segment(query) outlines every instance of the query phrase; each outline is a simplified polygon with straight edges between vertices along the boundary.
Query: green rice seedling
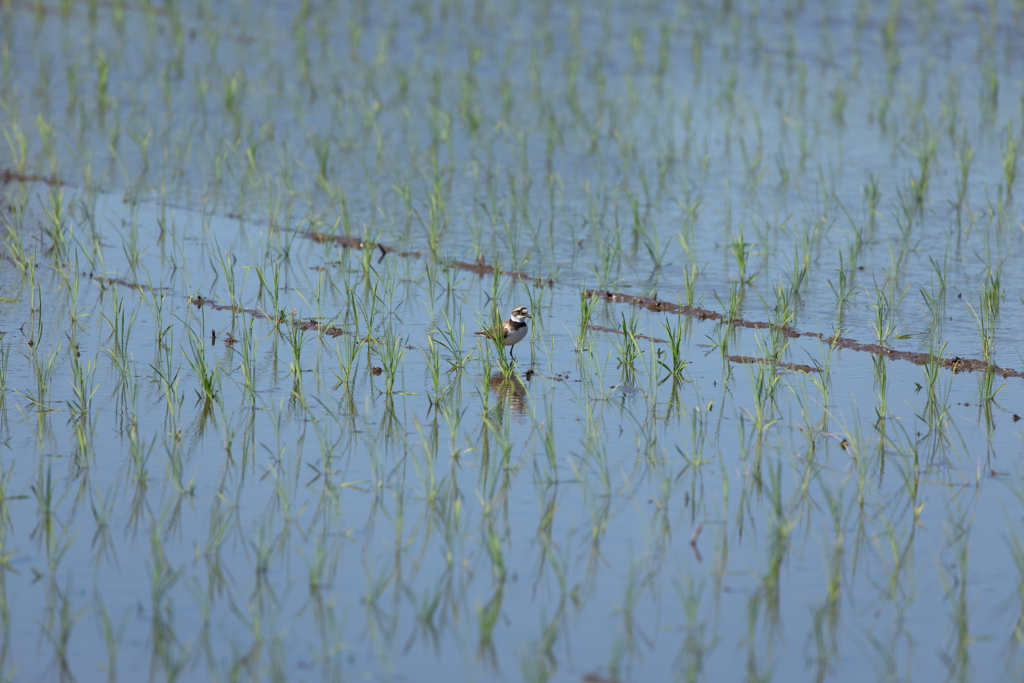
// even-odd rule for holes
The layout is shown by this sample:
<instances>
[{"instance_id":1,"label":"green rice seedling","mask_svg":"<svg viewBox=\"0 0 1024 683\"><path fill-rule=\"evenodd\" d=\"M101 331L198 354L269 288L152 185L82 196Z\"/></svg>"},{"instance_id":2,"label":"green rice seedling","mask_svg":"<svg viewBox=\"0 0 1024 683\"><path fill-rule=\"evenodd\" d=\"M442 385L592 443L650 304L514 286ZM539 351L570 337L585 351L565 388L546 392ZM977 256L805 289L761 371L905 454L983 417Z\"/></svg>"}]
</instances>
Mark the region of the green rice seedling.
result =
<instances>
[{"instance_id":1,"label":"green rice seedling","mask_svg":"<svg viewBox=\"0 0 1024 683\"><path fill-rule=\"evenodd\" d=\"M695 285L698 274L697 266L694 264L687 270L683 270L685 298L686 305L691 307L699 304L695 294Z\"/></svg>"},{"instance_id":2,"label":"green rice seedling","mask_svg":"<svg viewBox=\"0 0 1024 683\"><path fill-rule=\"evenodd\" d=\"M134 324L136 311L126 320L126 316L123 299L117 297L116 292L112 300L114 310L110 317L104 316L111 328L111 334L109 339L113 341L113 348L107 348L103 349L110 359L119 375L119 382L126 385L132 377L132 372L130 364L132 359L129 350L130 335Z\"/></svg>"},{"instance_id":3,"label":"green rice seedling","mask_svg":"<svg viewBox=\"0 0 1024 683\"><path fill-rule=\"evenodd\" d=\"M653 422L658 401L659 377L658 368L659 364L657 354L660 349L655 348L655 343L652 339L649 345L648 354L639 356L640 366L646 380L646 386L642 395L651 412L650 420L652 421L650 428L637 427L637 439L639 451L644 455L645 460L651 461L655 458L657 442L657 431L656 426Z\"/></svg>"},{"instance_id":4,"label":"green rice seedling","mask_svg":"<svg viewBox=\"0 0 1024 683\"><path fill-rule=\"evenodd\" d=\"M287 343L291 351L291 358L288 364L289 373L297 379L301 379L302 368L301 357L302 349L308 342L305 332L297 321L292 321L286 327L284 331L278 331Z\"/></svg>"},{"instance_id":5,"label":"green rice seedling","mask_svg":"<svg viewBox=\"0 0 1024 683\"><path fill-rule=\"evenodd\" d=\"M732 329L728 322L718 322L714 328L714 336L706 335L704 336L711 343L711 347L718 350L723 358L728 354L729 343L729 339Z\"/></svg>"},{"instance_id":6,"label":"green rice seedling","mask_svg":"<svg viewBox=\"0 0 1024 683\"><path fill-rule=\"evenodd\" d=\"M587 348L588 327L591 323L592 318L596 308L597 300L597 294L593 292L588 294L584 288L581 288L579 295L580 307L580 318L578 335L570 331L574 341L574 349L578 354Z\"/></svg>"},{"instance_id":7,"label":"green rice seedling","mask_svg":"<svg viewBox=\"0 0 1024 683\"><path fill-rule=\"evenodd\" d=\"M428 195L429 203L427 207L427 219L425 223L416 211L415 214L426 235L428 246L436 259L440 257L441 236L448 226L449 219L445 213L445 206L444 201L439 192L432 190Z\"/></svg>"},{"instance_id":8,"label":"green rice seedling","mask_svg":"<svg viewBox=\"0 0 1024 683\"><path fill-rule=\"evenodd\" d=\"M841 77L837 79L833 94L831 110L832 118L838 126L842 127L845 121L844 115L845 107L847 103L847 97L843 85L843 80Z\"/></svg>"},{"instance_id":9,"label":"green rice seedling","mask_svg":"<svg viewBox=\"0 0 1024 683\"><path fill-rule=\"evenodd\" d=\"M407 341L397 334L392 327L388 326L382 335L376 338L373 342L380 360L385 380L385 394L390 395L394 392L394 384L403 359Z\"/></svg>"},{"instance_id":10,"label":"green rice seedling","mask_svg":"<svg viewBox=\"0 0 1024 683\"><path fill-rule=\"evenodd\" d=\"M922 309L930 318L930 326L933 335L936 334L945 316L945 281L940 273L938 288L933 277L931 287L928 291L923 288L919 290L923 304L921 304Z\"/></svg>"},{"instance_id":11,"label":"green rice seedling","mask_svg":"<svg viewBox=\"0 0 1024 683\"><path fill-rule=\"evenodd\" d=\"M811 254L809 249L805 249L801 258L800 247L795 245L793 263L789 274L790 282L790 289L795 293L799 293L806 279L809 270Z\"/></svg>"},{"instance_id":12,"label":"green rice seedling","mask_svg":"<svg viewBox=\"0 0 1024 683\"><path fill-rule=\"evenodd\" d=\"M165 352L161 350L158 354L156 363L150 365L166 403L166 420L169 426L168 434L176 438L179 436L178 421L180 417L180 407L183 402L183 397L178 394L178 376L181 368L173 366L173 355L169 350ZM168 341L168 349L173 348L173 333Z\"/></svg>"},{"instance_id":13,"label":"green rice seedling","mask_svg":"<svg viewBox=\"0 0 1024 683\"><path fill-rule=\"evenodd\" d=\"M317 164L318 179L322 185L327 186L329 173L330 172L329 165L331 140L329 136L322 136L315 133L310 136L310 144L314 152Z\"/></svg>"},{"instance_id":14,"label":"green rice seedling","mask_svg":"<svg viewBox=\"0 0 1024 683\"><path fill-rule=\"evenodd\" d=\"M852 284L853 263L850 264L850 275L848 275L844 263L844 259L842 249L839 249L839 267L837 273L837 283L835 284L829 279L828 284L832 290L836 300L835 308L839 311L840 321L846 305L856 294L856 287Z\"/></svg>"},{"instance_id":15,"label":"green rice seedling","mask_svg":"<svg viewBox=\"0 0 1024 683\"><path fill-rule=\"evenodd\" d=\"M817 373L808 373L808 379L817 387L822 398L823 405L827 409L829 405L829 397L828 390L831 383L831 362L836 346L837 340L835 336L831 340L825 339L826 344L822 352L821 360L811 358L813 364L818 371Z\"/></svg>"},{"instance_id":16,"label":"green rice seedling","mask_svg":"<svg viewBox=\"0 0 1024 683\"><path fill-rule=\"evenodd\" d=\"M69 219L69 210L64 201L64 188L55 185L49 192L49 205L44 208L45 216L44 231L49 243L47 251L51 256L54 262L59 264L66 263L70 254L70 248L73 238L73 223Z\"/></svg>"},{"instance_id":17,"label":"green rice seedling","mask_svg":"<svg viewBox=\"0 0 1024 683\"><path fill-rule=\"evenodd\" d=\"M597 279L597 289L609 289L622 279L613 277L619 263L621 251L621 238L617 224L615 230L608 230L603 237L597 237L595 241L597 248L597 263L590 264L590 268Z\"/></svg>"},{"instance_id":18,"label":"green rice seedling","mask_svg":"<svg viewBox=\"0 0 1024 683\"><path fill-rule=\"evenodd\" d=\"M22 390L14 389L17 393L28 401L38 413L50 412L55 409L50 407L50 400L52 384L60 349L60 343L57 348L49 353L45 360L41 360L39 353L35 350L31 355L31 365L32 375L35 380L35 390L26 389Z\"/></svg>"},{"instance_id":19,"label":"green rice seedling","mask_svg":"<svg viewBox=\"0 0 1024 683\"><path fill-rule=\"evenodd\" d=\"M27 250L22 238L22 233L27 205L27 199L23 202L15 201L10 207L10 211L5 213L3 219L6 232L4 239L4 249L7 256L16 267L23 280L34 277L35 269L36 250L33 246L32 252Z\"/></svg>"},{"instance_id":20,"label":"green rice seedling","mask_svg":"<svg viewBox=\"0 0 1024 683\"><path fill-rule=\"evenodd\" d=\"M807 442L806 451L809 455L815 452L819 437L827 430L828 422L827 412L823 412L817 416L808 391L808 382L792 381L787 385L796 401L799 412L799 422L795 423L799 432L804 436ZM806 373L811 375L816 373Z\"/></svg>"},{"instance_id":21,"label":"green rice seedling","mask_svg":"<svg viewBox=\"0 0 1024 683\"><path fill-rule=\"evenodd\" d=\"M33 347L44 339L44 309L42 291L41 289L42 285L37 279L36 273L31 272L27 288L31 294L30 303L30 312L28 328L30 332L28 346Z\"/></svg>"},{"instance_id":22,"label":"green rice seedling","mask_svg":"<svg viewBox=\"0 0 1024 683\"><path fill-rule=\"evenodd\" d=\"M344 335L342 341L336 344L336 350L340 372L334 373L339 383L348 387L351 378L359 348L362 342L353 335Z\"/></svg>"},{"instance_id":23,"label":"green rice seedling","mask_svg":"<svg viewBox=\"0 0 1024 683\"><path fill-rule=\"evenodd\" d=\"M752 283L756 277L756 273L748 275L747 270L751 249L753 245L744 241L743 226L742 220L740 221L738 234L735 240L728 245L729 249L735 258L738 270L738 281L744 285Z\"/></svg>"},{"instance_id":24,"label":"green rice seedling","mask_svg":"<svg viewBox=\"0 0 1024 683\"><path fill-rule=\"evenodd\" d=\"M872 304L873 318L870 322L879 346L887 346L891 338L899 336L895 321L895 312L898 305L898 299L894 300L894 294L889 286L878 288L876 283L876 295L875 300ZM898 298L903 298L901 293Z\"/></svg>"},{"instance_id":25,"label":"green rice seedling","mask_svg":"<svg viewBox=\"0 0 1024 683\"><path fill-rule=\"evenodd\" d=\"M229 297L227 303L233 310L237 305L237 284L234 267L236 259L227 252L221 249L218 243L215 242L215 251L217 259L216 264L220 266L220 272L223 274L228 290ZM244 288L244 278L242 285Z\"/></svg>"},{"instance_id":26,"label":"green rice seedling","mask_svg":"<svg viewBox=\"0 0 1024 683\"><path fill-rule=\"evenodd\" d=\"M1008 124L1006 127L1006 141L1005 145L1001 145L1002 163L1006 192L1007 196L1011 196L1014 183L1016 178L1018 157L1022 148L1022 144L1020 140L1014 141L1012 126Z\"/></svg>"},{"instance_id":27,"label":"green rice seedling","mask_svg":"<svg viewBox=\"0 0 1024 683\"><path fill-rule=\"evenodd\" d=\"M139 291L142 298L149 303L150 309L153 316L152 324L156 335L156 340L158 348L165 348L169 350L170 346L164 343L164 338L169 335L173 338L172 325L163 326L163 318L164 306L168 298L168 295L159 291L159 288L154 286L151 280L147 277L147 286Z\"/></svg>"},{"instance_id":28,"label":"green rice seedling","mask_svg":"<svg viewBox=\"0 0 1024 683\"><path fill-rule=\"evenodd\" d=\"M374 282L368 287L367 295L355 300L356 305L362 318L366 331L365 341L369 343L373 341L374 335L374 329L379 312L378 305L381 301L378 295L379 284L379 280Z\"/></svg>"},{"instance_id":29,"label":"green rice seedling","mask_svg":"<svg viewBox=\"0 0 1024 683\"><path fill-rule=\"evenodd\" d=\"M938 131L932 131L929 123L926 118L920 139L912 152L918 162L918 175L909 180L915 202L919 209L923 208L925 193L927 189L930 175L929 171L932 159L936 156L940 136Z\"/></svg>"},{"instance_id":30,"label":"green rice seedling","mask_svg":"<svg viewBox=\"0 0 1024 683\"><path fill-rule=\"evenodd\" d=\"M717 294L717 292L713 293L720 306L722 307L724 320L728 323L741 317L741 312L744 290L740 282L732 282L730 286L728 303L724 302Z\"/></svg>"},{"instance_id":31,"label":"green rice seedling","mask_svg":"<svg viewBox=\"0 0 1024 683\"><path fill-rule=\"evenodd\" d=\"M988 364L991 364L994 353L995 335L995 325L994 314L991 308L985 304L984 295L981 296L982 300L977 310L974 309L969 302L966 303L968 310L975 324L981 346L983 360Z\"/></svg>"},{"instance_id":32,"label":"green rice seedling","mask_svg":"<svg viewBox=\"0 0 1024 683\"><path fill-rule=\"evenodd\" d=\"M243 112L241 107L247 93L247 81L244 70L237 69L230 77L225 76L222 86L222 102L225 112L230 116L234 123L234 129L237 133L242 127Z\"/></svg>"},{"instance_id":33,"label":"green rice seedling","mask_svg":"<svg viewBox=\"0 0 1024 683\"><path fill-rule=\"evenodd\" d=\"M267 295L270 313L264 312L267 318L278 324L287 318L279 307L280 303L280 276L281 266L280 261L274 260L268 272L265 265L263 269L256 265L250 266L255 270L260 283L260 289L257 298L262 301L265 293Z\"/></svg>"},{"instance_id":34,"label":"green rice seedling","mask_svg":"<svg viewBox=\"0 0 1024 683\"><path fill-rule=\"evenodd\" d=\"M396 262L394 271L391 267L385 267L382 279L378 273L378 283L374 290L382 307L386 317L390 318L395 315L396 307L394 298L399 286L398 281L399 276L398 269L398 265ZM411 271L407 268L405 280L412 281Z\"/></svg>"},{"instance_id":35,"label":"green rice seedling","mask_svg":"<svg viewBox=\"0 0 1024 683\"><path fill-rule=\"evenodd\" d=\"M429 303L428 314L433 318L433 305L436 301L438 297L437 287L440 283L440 279L438 273L438 269L443 266L437 261L430 259L424 266L424 272L423 276L427 292L427 300Z\"/></svg>"},{"instance_id":36,"label":"green rice seedling","mask_svg":"<svg viewBox=\"0 0 1024 683\"><path fill-rule=\"evenodd\" d=\"M990 60L986 60L981 67L982 83L982 87L979 93L980 107L984 120L991 122L998 108L999 78L996 65Z\"/></svg>"},{"instance_id":37,"label":"green rice seedling","mask_svg":"<svg viewBox=\"0 0 1024 683\"><path fill-rule=\"evenodd\" d=\"M0 340L0 406L5 398L8 381L8 370L11 352L11 342L4 343Z\"/></svg>"},{"instance_id":38,"label":"green rice seedling","mask_svg":"<svg viewBox=\"0 0 1024 683\"><path fill-rule=\"evenodd\" d=\"M153 132L151 128L146 130L145 135L142 134L141 130L132 129L128 131L128 135L135 144L138 149L141 159L143 167L143 175L149 167L149 159L148 152L149 144L151 140Z\"/></svg>"},{"instance_id":39,"label":"green rice seedling","mask_svg":"<svg viewBox=\"0 0 1024 683\"><path fill-rule=\"evenodd\" d=\"M13 167L17 175L21 176L25 175L26 171L28 147L28 137L20 127L16 118L11 117L9 124L5 127L4 136L9 148Z\"/></svg>"},{"instance_id":40,"label":"green rice seedling","mask_svg":"<svg viewBox=\"0 0 1024 683\"><path fill-rule=\"evenodd\" d=\"M655 271L661 270L662 262L670 244L667 244L662 247L659 240L659 232L652 216L645 221L640 221L637 223L640 234L643 238L644 246L647 251Z\"/></svg>"},{"instance_id":41,"label":"green rice seedling","mask_svg":"<svg viewBox=\"0 0 1024 683\"><path fill-rule=\"evenodd\" d=\"M619 367L627 371L634 367L635 362L642 352L637 338L639 317L637 309L633 307L630 319L627 321L623 312L621 319L620 335L616 335L613 341L617 354L617 359Z\"/></svg>"},{"instance_id":42,"label":"green rice seedling","mask_svg":"<svg viewBox=\"0 0 1024 683\"><path fill-rule=\"evenodd\" d=\"M746 415L751 421L759 437L782 418L775 417L776 397L778 389L781 385L782 374L778 366L774 362L766 361L751 364L747 366L753 392L754 404L754 411L745 410ZM763 356L768 356L764 341L759 336L757 345Z\"/></svg>"},{"instance_id":43,"label":"green rice seedling","mask_svg":"<svg viewBox=\"0 0 1024 683\"><path fill-rule=\"evenodd\" d=\"M503 335L480 335L485 341L481 340L481 343L488 344L492 347L497 356L499 369L505 381L511 379L515 372L516 359L511 356L511 347L507 354ZM499 329L503 322L500 314L497 308L492 306L489 321L480 322L483 330ZM482 352L479 357L484 364L483 376L490 377L490 359L488 354Z\"/></svg>"},{"instance_id":44,"label":"green rice seedling","mask_svg":"<svg viewBox=\"0 0 1024 683\"><path fill-rule=\"evenodd\" d=\"M55 176L57 169L57 157L55 149L56 138L55 133L56 132L55 123L46 119L41 112L36 116L35 123L42 144L41 156L49 162L49 172L51 176Z\"/></svg>"},{"instance_id":45,"label":"green rice seedling","mask_svg":"<svg viewBox=\"0 0 1024 683\"><path fill-rule=\"evenodd\" d=\"M511 267L516 270L520 270L528 262L533 250L528 250L524 253L522 252L521 235L522 231L517 207L513 206L512 211L511 220L506 219L503 213L500 217L504 230L503 239L505 250L511 260ZM533 240L536 242L540 240Z\"/></svg>"},{"instance_id":46,"label":"green rice seedling","mask_svg":"<svg viewBox=\"0 0 1024 683\"><path fill-rule=\"evenodd\" d=\"M371 237L372 234L370 225L364 225L362 243L363 247L359 254L360 258L359 262L362 270L364 281L370 281L371 275L375 275L376 273L373 267L373 260L377 252L374 248L380 238L382 233L378 232L376 238Z\"/></svg>"},{"instance_id":47,"label":"green rice seedling","mask_svg":"<svg viewBox=\"0 0 1024 683\"><path fill-rule=\"evenodd\" d=\"M461 371L465 369L474 358L472 355L468 355L463 347L463 340L465 336L465 324L460 324L457 329L452 321L448 316L447 311L444 311L445 329L437 328L430 334L434 340L450 354L444 358L449 364L451 370ZM433 338L434 333L438 334L440 338ZM503 349L501 355L505 355Z\"/></svg>"},{"instance_id":48,"label":"green rice seedling","mask_svg":"<svg viewBox=\"0 0 1024 683\"><path fill-rule=\"evenodd\" d=\"M198 397L207 402L212 400L219 394L221 381L220 374L220 367L215 363L211 365L207 359L203 335L194 331L191 326L186 325L186 330L188 334L189 347L180 349L192 370L199 387L196 392ZM200 320L204 321L205 317Z\"/></svg>"},{"instance_id":49,"label":"green rice seedling","mask_svg":"<svg viewBox=\"0 0 1024 683\"><path fill-rule=\"evenodd\" d=\"M682 353L681 345L683 334L682 326L678 317L674 326L667 322L663 322L662 325L669 339L669 352L667 362L659 360L658 364L665 369L668 374L665 379L671 378L674 380L682 376L684 370L691 362L684 359Z\"/></svg>"},{"instance_id":50,"label":"green rice seedling","mask_svg":"<svg viewBox=\"0 0 1024 683\"><path fill-rule=\"evenodd\" d=\"M1001 287L1001 266L988 273L982 290L980 294L980 306L987 309L992 319L998 318L999 305L1004 293Z\"/></svg>"},{"instance_id":51,"label":"green rice seedling","mask_svg":"<svg viewBox=\"0 0 1024 683\"><path fill-rule=\"evenodd\" d=\"M68 317L71 324L71 336L75 336L83 318L89 317L89 314L80 309L79 304L80 285L81 277L73 277L73 273L80 273L77 252L75 258L74 270L71 273L63 270L57 272L63 283L63 287L67 293L67 299ZM4 299L0 297L0 303Z\"/></svg>"},{"instance_id":52,"label":"green rice seedling","mask_svg":"<svg viewBox=\"0 0 1024 683\"><path fill-rule=\"evenodd\" d=\"M73 399L66 402L72 419L91 427L92 423L92 400L98 388L95 384L95 375L96 365L94 361L90 360L83 366L77 353L72 353L71 358L72 376L71 380Z\"/></svg>"},{"instance_id":53,"label":"green rice seedling","mask_svg":"<svg viewBox=\"0 0 1024 683\"><path fill-rule=\"evenodd\" d=\"M430 405L435 406L443 397L447 386L441 388L441 362L440 353L434 341L433 337L427 336L428 349L423 352L426 363L428 382L429 380L430 391L427 395Z\"/></svg>"},{"instance_id":54,"label":"green rice seedling","mask_svg":"<svg viewBox=\"0 0 1024 683\"><path fill-rule=\"evenodd\" d=\"M795 316L793 305L792 293L783 286L779 285L776 289L776 305L770 309L768 304L764 301L765 314L771 323L768 329L766 348L761 350L767 353L765 357L776 363L780 361L783 354L788 347L790 342L789 334L790 326Z\"/></svg>"},{"instance_id":55,"label":"green rice seedling","mask_svg":"<svg viewBox=\"0 0 1024 683\"><path fill-rule=\"evenodd\" d=\"M96 55L96 66L97 74L95 84L97 108L102 122L106 111L110 104L108 92L110 64L104 50L99 50Z\"/></svg>"}]
</instances>

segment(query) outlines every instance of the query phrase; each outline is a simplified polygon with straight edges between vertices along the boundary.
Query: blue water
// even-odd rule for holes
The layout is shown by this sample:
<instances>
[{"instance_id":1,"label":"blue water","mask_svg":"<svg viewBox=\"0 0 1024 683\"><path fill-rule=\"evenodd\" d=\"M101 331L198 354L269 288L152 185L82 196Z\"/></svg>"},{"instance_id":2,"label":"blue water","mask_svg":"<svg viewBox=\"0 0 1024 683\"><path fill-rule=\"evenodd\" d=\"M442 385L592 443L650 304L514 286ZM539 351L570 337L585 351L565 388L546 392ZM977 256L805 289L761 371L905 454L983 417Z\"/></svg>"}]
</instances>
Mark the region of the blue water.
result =
<instances>
[{"instance_id":1,"label":"blue water","mask_svg":"<svg viewBox=\"0 0 1024 683\"><path fill-rule=\"evenodd\" d=\"M0 282L0 328L6 361L0 416L0 672L9 679L57 679L714 680L1017 679L1021 662L1016 631L1021 613L1021 380L940 370L931 395L926 367L884 359L884 392L872 354L792 338L781 360L828 370L813 374L728 361L714 344L725 337L729 355L767 356L768 333L598 301L590 323L617 329L635 313L638 332L665 340L678 324L688 365L680 380L666 379L667 343L644 341L632 369L619 363L624 335L591 330L577 352L582 285L685 302L685 273L696 264L695 301L722 313L736 287L743 318L768 321L806 254L807 272L793 299L793 328L873 342L876 290L892 285L892 348L981 359L979 290L1001 266L1001 296L992 338L995 363L1017 369L1019 213L1005 186L1003 152L1024 135L1019 83L1021 13L1010 3L973 7L902 3L892 16L899 63L888 85L884 33L891 7L793 4L700 6L450 3L366 5L145 5L96 7L13 3L3 8L5 131L27 133L25 177L5 184L6 232ZM516 347L516 380L502 379L494 350L471 333L518 304L532 308L531 337ZM440 346L439 402L428 365L448 316L469 357L463 368ZM411 254L366 252L308 238L309 230L376 240ZM88 421L75 420L72 348L93 384ZM955 210L959 172L953 133L967 136L973 151L964 203ZM900 207L918 173L929 136L935 139L922 206ZM59 192L71 238L62 252L43 228ZM214 399L206 402L189 360L200 354L219 371ZM298 373L288 332L311 317L342 329L339 337L299 331ZM480 260L541 279L524 282L447 266ZM389 396L381 348L390 339L404 353ZM114 326L119 301L130 330L123 380ZM839 250L856 291L837 317ZM942 313L931 315L920 290L939 294L938 273L946 275ZM255 387L246 389L243 350L250 321ZM104 107L96 89L100 49L111 66ZM744 285L735 253L741 226L750 253ZM17 169L17 143L0 149L0 168ZM865 186L874 175L881 195L872 221ZM17 245L30 252L34 280L19 273ZM688 253L684 204L699 203ZM778 379L774 400L757 402L758 383ZM338 358L358 342L348 383ZM279 270L277 301L259 284ZM55 127L52 162L43 139L47 121ZM330 139L323 178L316 146ZM237 109L224 105L234 78Z\"/></svg>"}]
</instances>

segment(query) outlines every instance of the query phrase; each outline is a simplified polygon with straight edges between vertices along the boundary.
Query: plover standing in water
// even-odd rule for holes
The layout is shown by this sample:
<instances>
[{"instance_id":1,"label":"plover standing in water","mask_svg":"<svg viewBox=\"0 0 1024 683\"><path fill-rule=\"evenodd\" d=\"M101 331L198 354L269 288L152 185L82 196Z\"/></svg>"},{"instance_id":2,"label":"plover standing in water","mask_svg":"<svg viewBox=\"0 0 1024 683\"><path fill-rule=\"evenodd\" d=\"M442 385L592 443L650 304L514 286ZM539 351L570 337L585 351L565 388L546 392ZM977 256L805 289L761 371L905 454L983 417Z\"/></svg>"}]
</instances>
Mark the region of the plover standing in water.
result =
<instances>
[{"instance_id":1,"label":"plover standing in water","mask_svg":"<svg viewBox=\"0 0 1024 683\"><path fill-rule=\"evenodd\" d=\"M512 310L510 318L500 324L489 329L475 332L476 335L484 336L496 341L503 341L504 345L510 347L510 355L514 361L514 355L511 347L525 338L528 333L528 326L525 320L532 317L525 306L517 306Z\"/></svg>"}]
</instances>

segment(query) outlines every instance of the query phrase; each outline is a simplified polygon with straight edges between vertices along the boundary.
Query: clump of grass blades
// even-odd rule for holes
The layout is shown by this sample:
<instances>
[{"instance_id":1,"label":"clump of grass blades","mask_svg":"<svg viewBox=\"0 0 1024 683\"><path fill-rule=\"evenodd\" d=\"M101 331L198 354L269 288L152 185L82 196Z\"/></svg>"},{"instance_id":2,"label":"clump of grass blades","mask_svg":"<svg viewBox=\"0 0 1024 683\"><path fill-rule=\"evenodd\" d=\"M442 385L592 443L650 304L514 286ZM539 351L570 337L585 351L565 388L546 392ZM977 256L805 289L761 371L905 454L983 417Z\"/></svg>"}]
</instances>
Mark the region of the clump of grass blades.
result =
<instances>
[{"instance_id":1,"label":"clump of grass blades","mask_svg":"<svg viewBox=\"0 0 1024 683\"><path fill-rule=\"evenodd\" d=\"M385 381L385 393L389 395L393 393L396 377L404 356L406 341L389 326L372 343L378 352Z\"/></svg>"},{"instance_id":2,"label":"clump of grass blades","mask_svg":"<svg viewBox=\"0 0 1024 683\"><path fill-rule=\"evenodd\" d=\"M592 293L588 295L585 289L581 289L579 297L580 301L580 314L579 331L577 335L570 331L574 342L574 348L577 353L584 351L587 347L588 328L596 307L597 299L596 294Z\"/></svg>"},{"instance_id":3,"label":"clump of grass blades","mask_svg":"<svg viewBox=\"0 0 1024 683\"><path fill-rule=\"evenodd\" d=\"M669 339L669 352L667 364L664 360L659 360L658 364L665 369L668 373L664 381L670 378L676 379L682 376L683 371L691 363L683 358L681 350L681 345L683 333L681 322L678 319L674 326L667 322L663 322L663 327Z\"/></svg>"},{"instance_id":4,"label":"clump of grass blades","mask_svg":"<svg viewBox=\"0 0 1024 683\"><path fill-rule=\"evenodd\" d=\"M614 345L618 354L617 358L620 368L629 369L633 368L635 362L642 352L637 339L638 329L638 314L636 309L634 308L628 321L626 320L625 315L621 313L621 336L617 335Z\"/></svg>"},{"instance_id":5,"label":"clump of grass blades","mask_svg":"<svg viewBox=\"0 0 1024 683\"><path fill-rule=\"evenodd\" d=\"M209 401L216 397L220 388L220 367L215 364L211 366L206 359L204 340L201 334L198 334L188 325L186 329L189 337L189 348L183 350L186 359L194 374L198 384L197 395L202 399Z\"/></svg>"},{"instance_id":6,"label":"clump of grass blades","mask_svg":"<svg viewBox=\"0 0 1024 683\"><path fill-rule=\"evenodd\" d=\"M436 343L448 351L449 355L445 358L452 370L460 371L466 368L473 357L465 353L462 341L465 335L465 325L459 325L456 332L456 326L444 311L445 329L436 328L435 331L441 338L432 338Z\"/></svg>"}]
</instances>

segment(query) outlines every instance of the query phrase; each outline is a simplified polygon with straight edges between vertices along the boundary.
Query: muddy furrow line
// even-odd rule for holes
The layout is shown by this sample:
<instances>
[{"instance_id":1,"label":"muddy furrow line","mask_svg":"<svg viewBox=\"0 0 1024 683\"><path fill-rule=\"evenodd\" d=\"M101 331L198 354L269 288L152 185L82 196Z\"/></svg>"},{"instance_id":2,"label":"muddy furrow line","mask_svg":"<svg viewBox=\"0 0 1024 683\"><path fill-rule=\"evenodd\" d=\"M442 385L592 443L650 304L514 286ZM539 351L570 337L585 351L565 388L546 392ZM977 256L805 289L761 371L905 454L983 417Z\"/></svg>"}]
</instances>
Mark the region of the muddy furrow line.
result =
<instances>
[{"instance_id":1,"label":"muddy furrow line","mask_svg":"<svg viewBox=\"0 0 1024 683\"><path fill-rule=\"evenodd\" d=\"M197 295L189 298L189 303L198 308L207 307L217 311L228 311L234 314L250 315L258 319L264 319L277 324L288 322L303 331L316 331L332 337L337 337L343 334L351 334L346 330L337 326L322 324L313 319L295 319L282 310L276 314L269 313L260 309L248 308L237 305L221 304L210 298ZM165 287L149 287L151 286L125 280L121 278L91 276L92 280L101 284L142 291L169 291ZM230 344L238 341L229 332L224 342Z\"/></svg>"},{"instance_id":2,"label":"muddy furrow line","mask_svg":"<svg viewBox=\"0 0 1024 683\"><path fill-rule=\"evenodd\" d=\"M341 335L351 333L338 326L321 324L314 319L294 319L283 310L275 314L268 313L260 309L245 308L237 305L221 304L211 299L198 295L189 299L189 303L199 308L208 307L216 311L228 311L234 314L243 314L252 316L258 319L265 319L276 324L288 322L303 331L314 331L335 338ZM229 332L228 343L233 343L234 339Z\"/></svg>"},{"instance_id":3,"label":"muddy furrow line","mask_svg":"<svg viewBox=\"0 0 1024 683\"><path fill-rule=\"evenodd\" d=\"M32 183L39 182L51 186L68 186L61 179L54 176L47 176L21 173L9 168L5 168L0 173L0 185L6 185L13 182L22 183Z\"/></svg>"},{"instance_id":4,"label":"muddy furrow line","mask_svg":"<svg viewBox=\"0 0 1024 683\"><path fill-rule=\"evenodd\" d=\"M814 338L837 348L870 353L893 359L906 361L919 365L925 365L933 361L933 357L926 353L894 350L874 343L865 344L852 339L815 332L801 332L789 326L778 326L767 322L742 319L725 320L721 313L696 306L681 305L659 300L653 297L640 296L587 288L585 295L599 297L604 300L617 303L626 303L660 313L672 313L702 320L712 320L721 321L732 326L754 329L775 329L791 338L807 337ZM1024 378L1024 373L1018 370L988 364L981 360L956 356L934 360L954 373L976 371L983 372L990 371L1007 379L1012 377Z\"/></svg>"},{"instance_id":5,"label":"muddy furrow line","mask_svg":"<svg viewBox=\"0 0 1024 683\"><path fill-rule=\"evenodd\" d=\"M376 250L380 251L379 264L389 253L404 258L421 258L425 255L418 251L402 251L394 247L378 242L366 242L359 237L334 235L313 231L309 231L299 234L318 243L333 243L347 249L364 250ZM476 263L452 260L444 262L447 266L475 274L481 277L494 274L494 267L484 262L482 258ZM539 286L554 286L553 278L544 279L519 271L502 270L501 274L514 279L531 282Z\"/></svg>"},{"instance_id":6,"label":"muddy furrow line","mask_svg":"<svg viewBox=\"0 0 1024 683\"><path fill-rule=\"evenodd\" d=\"M821 369L804 364L797 364L774 360L766 358L744 356L738 355L729 355L725 357L731 362L739 364L752 364L756 363L767 364L772 364L784 369L801 372L807 374L815 372L820 373Z\"/></svg>"}]
</instances>

